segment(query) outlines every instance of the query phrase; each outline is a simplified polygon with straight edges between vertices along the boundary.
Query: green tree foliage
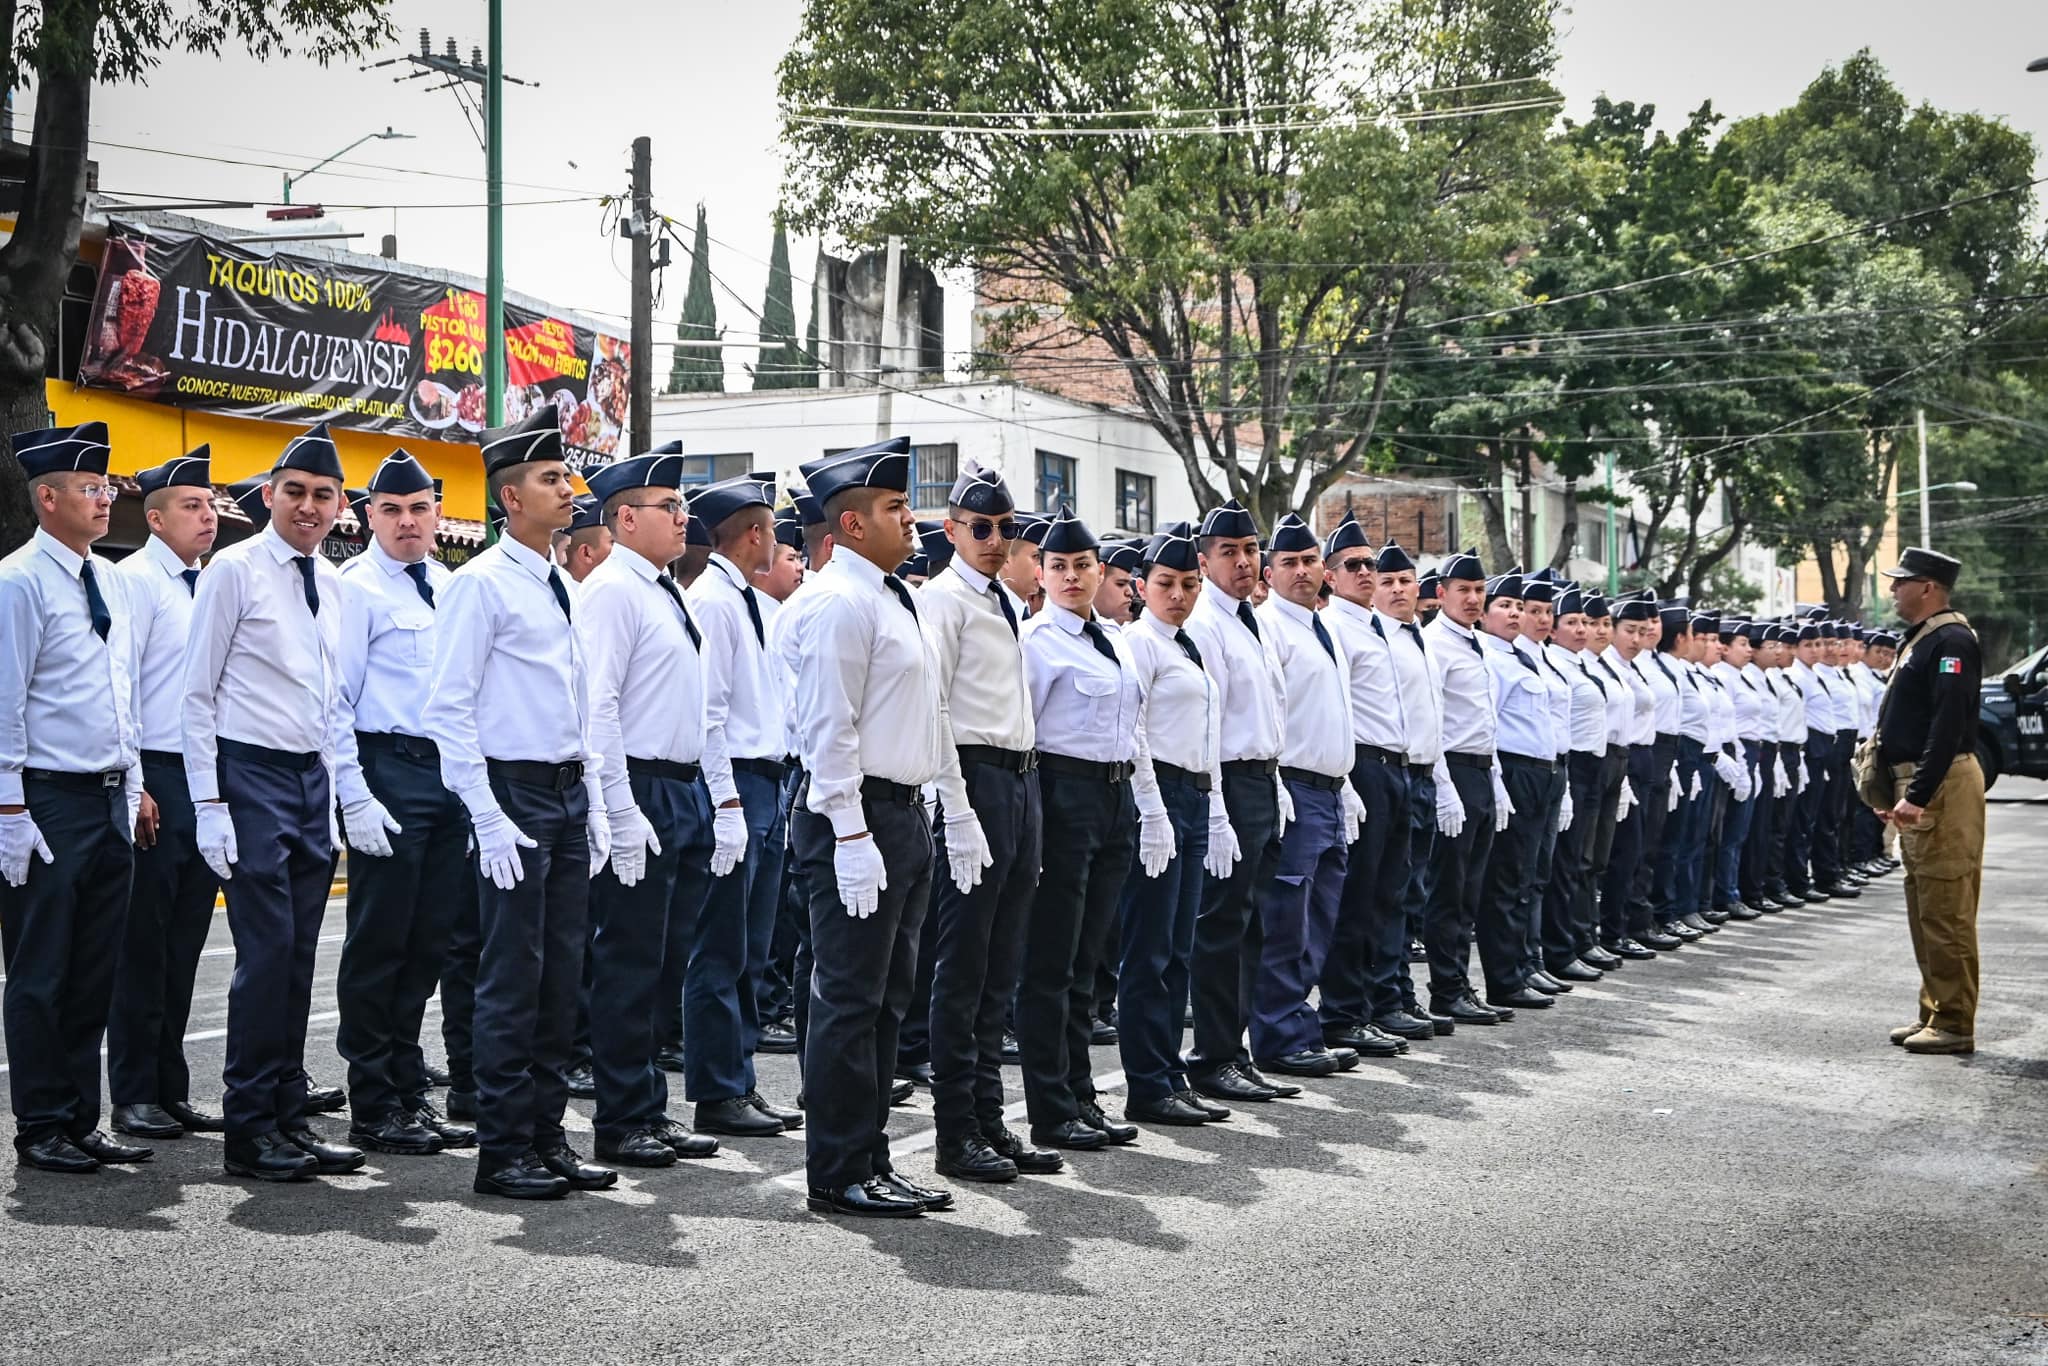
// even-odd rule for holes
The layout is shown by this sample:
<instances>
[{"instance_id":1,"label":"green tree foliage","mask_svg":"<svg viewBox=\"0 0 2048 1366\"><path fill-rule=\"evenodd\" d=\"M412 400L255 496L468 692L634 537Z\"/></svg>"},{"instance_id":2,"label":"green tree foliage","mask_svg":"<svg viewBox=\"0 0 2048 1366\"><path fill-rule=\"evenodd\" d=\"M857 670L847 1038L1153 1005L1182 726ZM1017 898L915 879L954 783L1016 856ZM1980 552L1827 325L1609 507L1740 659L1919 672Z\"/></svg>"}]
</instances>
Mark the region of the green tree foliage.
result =
<instances>
[{"instance_id":1,"label":"green tree foliage","mask_svg":"<svg viewBox=\"0 0 2048 1366\"><path fill-rule=\"evenodd\" d=\"M705 207L699 204L690 252L691 264L681 318L676 331L679 341L696 343L721 341L723 334L718 325L708 253L708 237ZM722 346L688 345L674 347L668 393L718 393L724 390Z\"/></svg>"},{"instance_id":2,"label":"green tree foliage","mask_svg":"<svg viewBox=\"0 0 2048 1366\"><path fill-rule=\"evenodd\" d=\"M769 275L761 316L761 346L756 364L750 368L755 390L803 387L814 387L813 363L796 341L792 275L790 271L786 229L778 219L772 244Z\"/></svg>"}]
</instances>

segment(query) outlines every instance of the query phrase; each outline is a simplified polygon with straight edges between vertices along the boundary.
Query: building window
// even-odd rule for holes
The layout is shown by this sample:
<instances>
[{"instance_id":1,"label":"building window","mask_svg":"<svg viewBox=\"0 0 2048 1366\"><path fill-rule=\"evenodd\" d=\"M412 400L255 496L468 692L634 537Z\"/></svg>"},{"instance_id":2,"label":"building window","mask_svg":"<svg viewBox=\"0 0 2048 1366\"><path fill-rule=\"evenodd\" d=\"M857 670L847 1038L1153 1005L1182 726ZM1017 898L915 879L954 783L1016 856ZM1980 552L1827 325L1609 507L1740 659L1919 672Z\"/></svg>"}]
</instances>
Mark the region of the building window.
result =
<instances>
[{"instance_id":1,"label":"building window","mask_svg":"<svg viewBox=\"0 0 2048 1366\"><path fill-rule=\"evenodd\" d=\"M753 454L745 452L684 456L682 479L684 490L748 475L753 469Z\"/></svg>"},{"instance_id":2,"label":"building window","mask_svg":"<svg viewBox=\"0 0 2048 1366\"><path fill-rule=\"evenodd\" d=\"M1148 535L1154 531L1154 479L1150 475L1119 469L1117 473L1118 491L1117 526L1126 533Z\"/></svg>"},{"instance_id":3,"label":"building window","mask_svg":"<svg viewBox=\"0 0 2048 1366\"><path fill-rule=\"evenodd\" d=\"M1076 459L1039 449L1036 453L1038 507L1042 512L1054 513L1064 504L1070 508L1075 506Z\"/></svg>"},{"instance_id":4,"label":"building window","mask_svg":"<svg viewBox=\"0 0 2048 1366\"><path fill-rule=\"evenodd\" d=\"M911 446L911 488L913 508L920 511L942 510L947 506L951 490L958 477L958 447L954 442Z\"/></svg>"}]
</instances>

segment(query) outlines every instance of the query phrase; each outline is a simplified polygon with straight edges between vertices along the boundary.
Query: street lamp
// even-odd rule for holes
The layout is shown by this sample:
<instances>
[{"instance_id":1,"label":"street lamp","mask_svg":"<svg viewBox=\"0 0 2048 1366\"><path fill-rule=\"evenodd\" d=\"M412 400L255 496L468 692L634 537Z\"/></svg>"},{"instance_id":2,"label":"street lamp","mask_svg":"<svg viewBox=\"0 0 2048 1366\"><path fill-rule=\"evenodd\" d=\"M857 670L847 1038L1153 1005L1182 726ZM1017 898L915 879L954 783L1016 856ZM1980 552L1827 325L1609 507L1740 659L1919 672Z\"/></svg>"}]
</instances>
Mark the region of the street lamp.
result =
<instances>
[{"instance_id":1,"label":"street lamp","mask_svg":"<svg viewBox=\"0 0 2048 1366\"><path fill-rule=\"evenodd\" d=\"M2031 73L2039 73L2048 70L2048 57L2036 59L2028 64L2026 70Z\"/></svg>"},{"instance_id":2,"label":"street lamp","mask_svg":"<svg viewBox=\"0 0 2048 1366\"><path fill-rule=\"evenodd\" d=\"M411 140L414 135L398 133L388 125L385 130L364 135L296 176L288 173L283 176L282 202L288 205L292 203L291 192L294 184L310 176L367 141L374 140Z\"/></svg>"},{"instance_id":3,"label":"street lamp","mask_svg":"<svg viewBox=\"0 0 2048 1366\"><path fill-rule=\"evenodd\" d=\"M1951 490L1969 493L1977 492L1979 487L1975 482L1965 480L1929 485L1901 492L1898 496L1898 502L1917 495L1920 506L1920 545L1931 548L1929 525L1929 505L1927 495L1935 491Z\"/></svg>"}]
</instances>

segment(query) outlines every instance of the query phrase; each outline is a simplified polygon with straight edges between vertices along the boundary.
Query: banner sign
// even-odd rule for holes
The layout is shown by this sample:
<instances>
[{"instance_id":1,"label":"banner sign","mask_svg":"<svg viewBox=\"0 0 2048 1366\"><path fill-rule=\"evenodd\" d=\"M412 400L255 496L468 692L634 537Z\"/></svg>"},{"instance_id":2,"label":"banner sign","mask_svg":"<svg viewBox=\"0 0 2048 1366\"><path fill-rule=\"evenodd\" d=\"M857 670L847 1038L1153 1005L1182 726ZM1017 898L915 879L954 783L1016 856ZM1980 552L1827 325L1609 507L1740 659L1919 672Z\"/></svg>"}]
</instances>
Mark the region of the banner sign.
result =
<instances>
[{"instance_id":1,"label":"banner sign","mask_svg":"<svg viewBox=\"0 0 2048 1366\"><path fill-rule=\"evenodd\" d=\"M117 222L111 225L79 371L79 383L176 406L290 423L330 420L339 426L457 442L475 442L486 424L483 372L485 298L482 292L388 270L283 253L257 254L241 243ZM507 303L505 308L506 422L522 420L542 405L554 406L574 467L595 468L620 453L629 432L629 345L625 340Z\"/></svg>"}]
</instances>

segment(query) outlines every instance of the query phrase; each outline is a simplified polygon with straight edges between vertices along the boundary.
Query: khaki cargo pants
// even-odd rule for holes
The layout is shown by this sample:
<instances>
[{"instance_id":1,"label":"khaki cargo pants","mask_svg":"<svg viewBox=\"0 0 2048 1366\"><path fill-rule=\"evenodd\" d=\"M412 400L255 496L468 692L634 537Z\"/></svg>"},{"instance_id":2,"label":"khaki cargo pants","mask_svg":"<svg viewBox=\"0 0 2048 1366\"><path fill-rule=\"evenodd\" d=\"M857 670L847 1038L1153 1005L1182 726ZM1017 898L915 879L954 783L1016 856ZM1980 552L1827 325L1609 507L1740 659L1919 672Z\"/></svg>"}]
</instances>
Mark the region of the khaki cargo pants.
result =
<instances>
[{"instance_id":1,"label":"khaki cargo pants","mask_svg":"<svg viewBox=\"0 0 2048 1366\"><path fill-rule=\"evenodd\" d=\"M1921 1024L1952 1033L1973 1037L1979 986L1979 961L1976 929L1986 824L1984 775L1973 754L1959 754L1916 827L1897 827L1904 868L1904 886L1909 932L1923 982L1918 1008ZM1908 764L1893 768L1895 790L1903 796L1915 766Z\"/></svg>"}]
</instances>

